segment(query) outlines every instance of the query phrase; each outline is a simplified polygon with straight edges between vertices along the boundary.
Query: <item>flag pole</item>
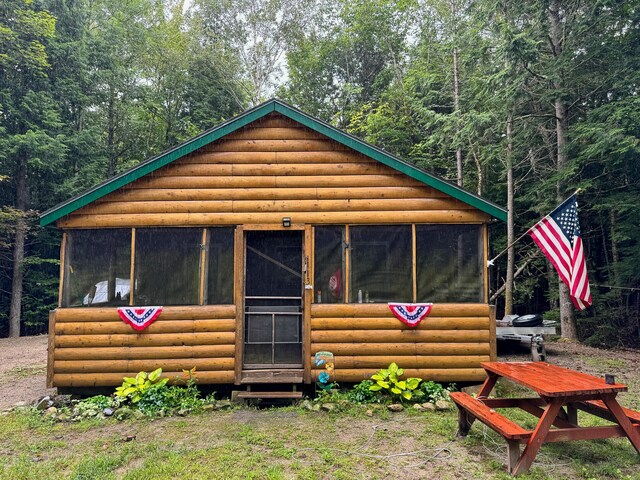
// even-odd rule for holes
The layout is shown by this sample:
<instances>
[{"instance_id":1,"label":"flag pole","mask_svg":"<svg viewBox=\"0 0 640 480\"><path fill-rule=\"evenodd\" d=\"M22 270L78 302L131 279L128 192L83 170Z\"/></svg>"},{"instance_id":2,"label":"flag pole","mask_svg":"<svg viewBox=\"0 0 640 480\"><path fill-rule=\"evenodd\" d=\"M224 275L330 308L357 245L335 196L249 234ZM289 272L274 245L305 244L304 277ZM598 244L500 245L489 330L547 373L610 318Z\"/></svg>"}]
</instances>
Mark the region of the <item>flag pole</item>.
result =
<instances>
[{"instance_id":1,"label":"flag pole","mask_svg":"<svg viewBox=\"0 0 640 480\"><path fill-rule=\"evenodd\" d=\"M528 229L521 235L517 239L512 242L502 251L493 258L487 261L487 266L490 267L494 265L495 260L496 260L505 253L518 242L527 235L529 231L533 226ZM581 189L583 188L578 188L575 192L564 200L560 205L573 196L578 194L585 190Z\"/></svg>"}]
</instances>

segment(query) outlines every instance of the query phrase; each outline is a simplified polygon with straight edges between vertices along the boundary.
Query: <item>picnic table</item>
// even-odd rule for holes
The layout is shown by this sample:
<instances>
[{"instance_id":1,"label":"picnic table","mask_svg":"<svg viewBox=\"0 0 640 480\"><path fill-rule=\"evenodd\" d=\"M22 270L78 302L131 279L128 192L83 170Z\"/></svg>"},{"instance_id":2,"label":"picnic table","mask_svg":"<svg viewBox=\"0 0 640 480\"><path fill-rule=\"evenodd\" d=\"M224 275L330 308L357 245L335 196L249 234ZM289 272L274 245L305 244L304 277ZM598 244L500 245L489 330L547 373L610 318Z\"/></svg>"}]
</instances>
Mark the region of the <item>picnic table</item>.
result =
<instances>
[{"instance_id":1,"label":"picnic table","mask_svg":"<svg viewBox=\"0 0 640 480\"><path fill-rule=\"evenodd\" d=\"M472 424L476 419L488 426L504 437L507 443L507 463L509 472L514 476L528 471L542 444L548 442L601 439L626 436L640 454L640 413L620 406L616 399L616 394L627 390L627 386L619 383L606 383L604 379L544 362L486 362L481 364L488 376L475 398L463 392L453 392L451 396L459 411L459 435L464 436L468 434ZM530 398L488 398L496 383L501 376L532 390L539 396ZM527 430L497 412L497 408L518 408L540 418L534 430ZM612 421L614 425L582 427L578 425L578 410ZM520 443L526 445L520 453Z\"/></svg>"}]
</instances>

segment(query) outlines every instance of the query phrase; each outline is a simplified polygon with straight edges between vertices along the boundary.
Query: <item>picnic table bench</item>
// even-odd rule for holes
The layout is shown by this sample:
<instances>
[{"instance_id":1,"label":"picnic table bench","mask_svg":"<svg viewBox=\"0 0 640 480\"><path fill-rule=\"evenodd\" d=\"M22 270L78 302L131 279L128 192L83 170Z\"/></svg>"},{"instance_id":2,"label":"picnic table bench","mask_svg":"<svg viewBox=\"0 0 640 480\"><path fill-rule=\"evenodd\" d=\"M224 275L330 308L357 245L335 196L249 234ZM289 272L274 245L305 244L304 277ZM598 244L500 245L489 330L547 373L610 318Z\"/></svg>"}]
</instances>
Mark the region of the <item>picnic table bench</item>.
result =
<instances>
[{"instance_id":1,"label":"picnic table bench","mask_svg":"<svg viewBox=\"0 0 640 480\"><path fill-rule=\"evenodd\" d=\"M576 440L600 439L626 436L640 454L640 412L621 407L615 398L618 393L627 390L626 384L606 383L603 379L543 362L486 362L481 365L489 375L475 398L463 392L452 392L451 397L459 410L459 436L467 435L473 422L477 419L500 434L507 441L507 463L509 472L513 475L527 472L543 443ZM488 398L497 381L501 376L535 391L539 397L523 398ZM518 408L540 418L534 430L527 430L495 411L500 408ZM615 423L607 426L582 427L578 425L578 409ZM525 444L524 451L520 452L520 443Z\"/></svg>"}]
</instances>

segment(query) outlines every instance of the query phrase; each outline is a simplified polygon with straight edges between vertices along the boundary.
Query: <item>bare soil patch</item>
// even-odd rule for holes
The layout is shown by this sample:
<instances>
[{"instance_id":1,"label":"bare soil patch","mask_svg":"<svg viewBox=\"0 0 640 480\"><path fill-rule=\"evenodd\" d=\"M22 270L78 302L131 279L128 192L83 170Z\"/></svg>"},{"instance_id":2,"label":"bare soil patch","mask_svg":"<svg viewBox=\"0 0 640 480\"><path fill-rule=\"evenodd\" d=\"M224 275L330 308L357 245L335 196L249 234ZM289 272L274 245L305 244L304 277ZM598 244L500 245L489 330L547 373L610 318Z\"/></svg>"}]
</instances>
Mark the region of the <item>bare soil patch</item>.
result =
<instances>
[{"instance_id":1,"label":"bare soil patch","mask_svg":"<svg viewBox=\"0 0 640 480\"><path fill-rule=\"evenodd\" d=\"M55 389L46 389L47 335L31 337L23 337L15 339L4 338L0 340L0 409L4 409L22 401L29 402L46 395L54 393Z\"/></svg>"}]
</instances>

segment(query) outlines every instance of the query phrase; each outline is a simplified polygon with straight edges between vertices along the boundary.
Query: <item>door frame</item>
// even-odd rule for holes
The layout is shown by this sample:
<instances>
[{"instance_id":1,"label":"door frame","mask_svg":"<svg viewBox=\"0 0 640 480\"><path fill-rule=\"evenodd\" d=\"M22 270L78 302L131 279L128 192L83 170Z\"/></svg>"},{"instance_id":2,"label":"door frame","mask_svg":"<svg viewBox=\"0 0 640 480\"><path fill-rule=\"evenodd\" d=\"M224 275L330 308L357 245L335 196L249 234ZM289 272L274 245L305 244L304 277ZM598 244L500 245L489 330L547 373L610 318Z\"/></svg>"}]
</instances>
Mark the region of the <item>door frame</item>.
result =
<instances>
[{"instance_id":1,"label":"door frame","mask_svg":"<svg viewBox=\"0 0 640 480\"><path fill-rule=\"evenodd\" d=\"M310 356L311 340L310 336L311 330L311 306L313 295L313 238L311 225L293 224L288 228L278 224L269 225L259 224L252 225L240 225L236 227L234 242L234 300L236 312L234 374L234 385L241 385L244 360L244 326L245 320L244 309L246 261L246 231L284 231L288 230L295 231L302 231L303 285L303 309L301 333L302 337L302 347L303 381L309 384L311 379L311 363Z\"/></svg>"}]
</instances>

